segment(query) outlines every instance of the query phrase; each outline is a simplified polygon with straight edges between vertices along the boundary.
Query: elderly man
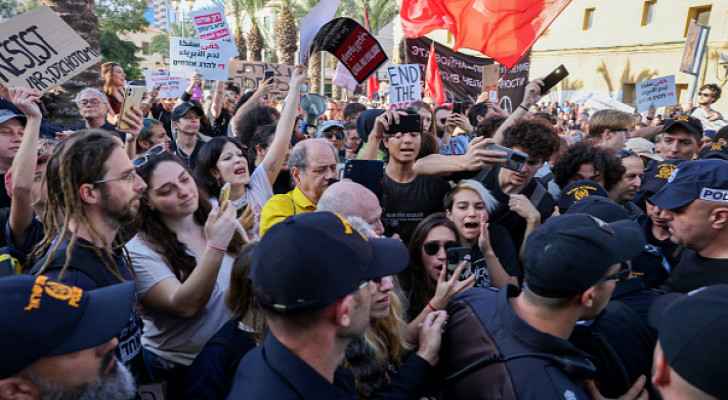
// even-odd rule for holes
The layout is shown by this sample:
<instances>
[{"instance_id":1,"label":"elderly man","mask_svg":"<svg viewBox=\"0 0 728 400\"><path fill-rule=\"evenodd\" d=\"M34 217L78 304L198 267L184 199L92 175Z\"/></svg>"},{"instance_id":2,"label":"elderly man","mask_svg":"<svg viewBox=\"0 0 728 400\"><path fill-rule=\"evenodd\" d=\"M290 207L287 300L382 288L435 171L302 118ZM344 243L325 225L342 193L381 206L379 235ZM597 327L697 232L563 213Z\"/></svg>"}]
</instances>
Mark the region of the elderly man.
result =
<instances>
[{"instance_id":1,"label":"elderly man","mask_svg":"<svg viewBox=\"0 0 728 400\"><path fill-rule=\"evenodd\" d=\"M343 181L331 185L324 193L317 205L317 211L327 211L337 213L345 217L349 217L353 216L362 218L366 222L371 225L375 233L381 237L384 233L384 227L381 220L382 210L378 199L374 193L363 185L349 181Z\"/></svg>"},{"instance_id":2,"label":"elderly man","mask_svg":"<svg viewBox=\"0 0 728 400\"><path fill-rule=\"evenodd\" d=\"M261 211L260 230L261 237L274 225L291 216L316 210L316 205L324 192L328 187L337 182L337 160L336 149L325 139L311 139L297 143L290 152L288 163L289 169L295 185L295 189L283 195L276 195L270 198Z\"/></svg>"},{"instance_id":3,"label":"elderly man","mask_svg":"<svg viewBox=\"0 0 728 400\"><path fill-rule=\"evenodd\" d=\"M114 351L119 342L114 336L125 326L134 305L134 284L130 282L93 290L84 290L78 287L65 285L51 280L45 275L33 276L24 275L0 279L0 301L3 305L0 315L0 350L3 360L0 370L0 399L82 399L127 400L135 396L135 384L130 372L114 356Z\"/></svg>"}]
</instances>

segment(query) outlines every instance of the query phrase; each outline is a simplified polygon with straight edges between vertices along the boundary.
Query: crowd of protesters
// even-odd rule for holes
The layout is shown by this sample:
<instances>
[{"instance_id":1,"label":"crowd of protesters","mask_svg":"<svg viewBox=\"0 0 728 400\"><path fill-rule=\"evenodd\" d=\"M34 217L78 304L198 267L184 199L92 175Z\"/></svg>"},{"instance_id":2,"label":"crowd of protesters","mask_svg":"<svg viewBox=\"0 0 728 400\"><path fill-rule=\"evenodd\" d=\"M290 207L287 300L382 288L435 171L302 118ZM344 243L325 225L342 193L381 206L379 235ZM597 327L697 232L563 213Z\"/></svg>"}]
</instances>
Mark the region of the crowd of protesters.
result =
<instances>
[{"instance_id":1,"label":"crowd of protesters","mask_svg":"<svg viewBox=\"0 0 728 400\"><path fill-rule=\"evenodd\" d=\"M211 100L198 97L206 83L196 75L180 99L158 98L157 89L147 92L141 105L123 113L126 78L120 65L108 62L101 67L103 86L83 88L75 99L82 120L62 127L44 112L42 93L22 87L0 88L0 167L5 185L0 190L0 354L0 399L217 399L728 399L727 365L721 355L728 328L728 125L713 105L722 92L714 83L700 87L698 105L637 115L609 109L590 111L575 103L541 103L541 79L528 83L522 103L509 115L492 103L430 105L419 101L401 109L377 109L358 102L331 101L313 128L299 106L308 79L302 65L294 68L284 100L275 104L269 95L276 77L265 81L255 90L243 91L230 82L211 82ZM371 177L344 179L359 160L372 162Z\"/></svg>"}]
</instances>

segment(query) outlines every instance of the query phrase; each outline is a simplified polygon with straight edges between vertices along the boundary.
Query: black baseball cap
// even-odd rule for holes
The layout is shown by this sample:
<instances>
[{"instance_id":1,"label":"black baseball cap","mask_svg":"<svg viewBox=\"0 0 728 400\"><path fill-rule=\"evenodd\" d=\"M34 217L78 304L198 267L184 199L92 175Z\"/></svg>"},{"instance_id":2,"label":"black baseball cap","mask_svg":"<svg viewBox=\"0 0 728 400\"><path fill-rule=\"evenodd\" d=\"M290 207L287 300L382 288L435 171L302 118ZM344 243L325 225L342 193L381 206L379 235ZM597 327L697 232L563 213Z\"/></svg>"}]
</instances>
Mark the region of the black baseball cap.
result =
<instances>
[{"instance_id":1,"label":"black baseball cap","mask_svg":"<svg viewBox=\"0 0 728 400\"><path fill-rule=\"evenodd\" d=\"M649 199L651 203L663 209L670 210L678 209L688 205L697 199L728 204L728 161L717 159L686 161L679 166L661 189Z\"/></svg>"},{"instance_id":2,"label":"black baseball cap","mask_svg":"<svg viewBox=\"0 0 728 400\"><path fill-rule=\"evenodd\" d=\"M336 214L328 212L314 212L295 215L273 226L262 239L253 252L251 277L256 297L263 307L282 313L321 309L357 290L362 283L401 272L407 267L409 260L407 248L399 240L384 238L380 239L366 238L353 229L347 220Z\"/></svg>"},{"instance_id":3,"label":"black baseball cap","mask_svg":"<svg viewBox=\"0 0 728 400\"><path fill-rule=\"evenodd\" d=\"M591 196L595 196L608 197L608 192L598 183L592 180L582 179L573 182L569 184L562 190L558 205L562 213L566 212L571 207L576 203Z\"/></svg>"},{"instance_id":4,"label":"black baseball cap","mask_svg":"<svg viewBox=\"0 0 728 400\"><path fill-rule=\"evenodd\" d=\"M595 217L585 214L567 214L550 218L527 238L524 257L525 282L533 292L544 297L557 298L565 298L581 293L599 282L612 265L629 260L642 252L646 242L640 226L635 221L623 220L609 224Z\"/></svg>"},{"instance_id":5,"label":"black baseball cap","mask_svg":"<svg viewBox=\"0 0 728 400\"><path fill-rule=\"evenodd\" d=\"M653 161L649 162L645 170L642 185L640 189L641 192L654 193L658 192L667 182L667 181L680 164L687 160L665 160L663 161Z\"/></svg>"},{"instance_id":6,"label":"black baseball cap","mask_svg":"<svg viewBox=\"0 0 728 400\"><path fill-rule=\"evenodd\" d=\"M681 115L673 119L665 119L663 126L663 132L669 133L676 128L682 128L697 138L698 142L702 139L703 135L703 127L701 121L696 118L685 115Z\"/></svg>"},{"instance_id":7,"label":"black baseball cap","mask_svg":"<svg viewBox=\"0 0 728 400\"><path fill-rule=\"evenodd\" d=\"M193 110L197 113L201 119L204 115L204 111L198 103L190 101L186 101L179 104L173 109L172 114L172 120L177 121L182 118L188 111Z\"/></svg>"},{"instance_id":8,"label":"black baseball cap","mask_svg":"<svg viewBox=\"0 0 728 400\"><path fill-rule=\"evenodd\" d=\"M650 308L649 317L650 325L658 331L658 340L670 367L689 383L708 394L720 399L728 399L728 386L724 381L728 373L728 365L725 361L726 332L728 332L728 285L722 284L697 289L687 294L670 293L657 299Z\"/></svg>"},{"instance_id":9,"label":"black baseball cap","mask_svg":"<svg viewBox=\"0 0 728 400\"><path fill-rule=\"evenodd\" d=\"M0 378L12 376L44 357L67 354L94 347L105 343L120 333L129 320L135 301L133 281L88 291L77 287L67 285L51 280L46 276L17 275L0 279L0 342L0 353L3 361L0 365Z\"/></svg>"},{"instance_id":10,"label":"black baseball cap","mask_svg":"<svg viewBox=\"0 0 728 400\"><path fill-rule=\"evenodd\" d=\"M630 219L630 215L626 209L610 199L602 196L589 196L589 197L578 202L569 208L566 214L588 214L604 221L610 223L622 220Z\"/></svg>"}]
</instances>

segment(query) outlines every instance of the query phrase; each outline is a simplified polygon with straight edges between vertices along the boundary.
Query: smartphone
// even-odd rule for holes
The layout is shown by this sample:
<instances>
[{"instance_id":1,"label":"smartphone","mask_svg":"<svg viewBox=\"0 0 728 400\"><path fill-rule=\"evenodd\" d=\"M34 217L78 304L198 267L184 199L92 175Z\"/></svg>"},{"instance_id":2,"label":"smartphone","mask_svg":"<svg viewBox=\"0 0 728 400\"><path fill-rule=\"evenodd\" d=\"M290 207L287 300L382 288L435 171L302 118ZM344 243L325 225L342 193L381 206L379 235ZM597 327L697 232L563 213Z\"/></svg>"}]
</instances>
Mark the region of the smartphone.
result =
<instances>
[{"instance_id":1,"label":"smartphone","mask_svg":"<svg viewBox=\"0 0 728 400\"><path fill-rule=\"evenodd\" d=\"M264 81L266 81L269 79L274 77L275 76L275 72L272 70L266 70L264 73Z\"/></svg>"},{"instance_id":2,"label":"smartphone","mask_svg":"<svg viewBox=\"0 0 728 400\"><path fill-rule=\"evenodd\" d=\"M383 195L384 170L385 166L383 161L375 160L347 160L344 165L343 178L351 180L364 186L370 190L382 201Z\"/></svg>"},{"instance_id":3,"label":"smartphone","mask_svg":"<svg viewBox=\"0 0 728 400\"><path fill-rule=\"evenodd\" d=\"M220 191L218 199L219 199L219 207L222 207L230 198L231 187L229 182L228 182L223 185L223 186Z\"/></svg>"},{"instance_id":4,"label":"smartphone","mask_svg":"<svg viewBox=\"0 0 728 400\"><path fill-rule=\"evenodd\" d=\"M505 163L503 167L513 171L519 172L522 171L528 159L528 154L495 144L489 144L485 149L503 152L507 154Z\"/></svg>"},{"instance_id":5,"label":"smartphone","mask_svg":"<svg viewBox=\"0 0 728 400\"><path fill-rule=\"evenodd\" d=\"M451 247L446 250L447 258L447 272L446 276L448 280L450 279L460 263L466 260L468 263L461 273L460 280L467 279L472 274L470 262L471 260L471 249L467 247Z\"/></svg>"},{"instance_id":6,"label":"smartphone","mask_svg":"<svg viewBox=\"0 0 728 400\"><path fill-rule=\"evenodd\" d=\"M121 111L118 120L118 128L123 130L130 128L123 120L126 114L129 113L132 107L136 107L138 111L139 110L146 91L146 86L139 86L131 85L125 87L124 92L124 98Z\"/></svg>"},{"instance_id":7,"label":"smartphone","mask_svg":"<svg viewBox=\"0 0 728 400\"><path fill-rule=\"evenodd\" d=\"M541 87L541 93L542 95L546 93L557 84L570 74L568 71L563 64L562 64L553 71L547 76L543 80L543 84Z\"/></svg>"},{"instance_id":8,"label":"smartphone","mask_svg":"<svg viewBox=\"0 0 728 400\"><path fill-rule=\"evenodd\" d=\"M460 101L455 101L453 104L453 113L458 114L464 114L464 102Z\"/></svg>"},{"instance_id":9,"label":"smartphone","mask_svg":"<svg viewBox=\"0 0 728 400\"><path fill-rule=\"evenodd\" d=\"M399 123L391 126L387 132L389 134L393 134L401 132L422 132L422 126L421 117L417 114L409 114L405 115L399 115Z\"/></svg>"}]
</instances>

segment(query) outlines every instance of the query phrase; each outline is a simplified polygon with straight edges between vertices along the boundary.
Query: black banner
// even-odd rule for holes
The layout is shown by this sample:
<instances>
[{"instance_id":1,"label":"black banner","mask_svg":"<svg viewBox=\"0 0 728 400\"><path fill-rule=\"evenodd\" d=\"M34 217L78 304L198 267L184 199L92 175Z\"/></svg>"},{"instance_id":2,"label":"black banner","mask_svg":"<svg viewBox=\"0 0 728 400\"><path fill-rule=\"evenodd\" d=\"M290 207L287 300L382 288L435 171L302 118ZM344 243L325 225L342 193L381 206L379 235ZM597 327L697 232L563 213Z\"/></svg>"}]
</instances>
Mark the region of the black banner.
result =
<instances>
[{"instance_id":1,"label":"black banner","mask_svg":"<svg viewBox=\"0 0 728 400\"><path fill-rule=\"evenodd\" d=\"M451 102L454 100L475 102L482 90L483 66L494 63L492 59L471 56L456 52L451 49L436 42L435 45L437 62L442 78L446 93L447 101ZM426 79L425 70L427 63L432 40L424 38L406 39L405 61L409 64L420 64L422 69L423 83Z\"/></svg>"},{"instance_id":2,"label":"black banner","mask_svg":"<svg viewBox=\"0 0 728 400\"><path fill-rule=\"evenodd\" d=\"M510 113L521 104L524 96L525 88L528 83L530 66L530 50L511 69L507 70L502 64L499 71L500 78L498 84L498 95L500 107L507 112Z\"/></svg>"}]
</instances>

